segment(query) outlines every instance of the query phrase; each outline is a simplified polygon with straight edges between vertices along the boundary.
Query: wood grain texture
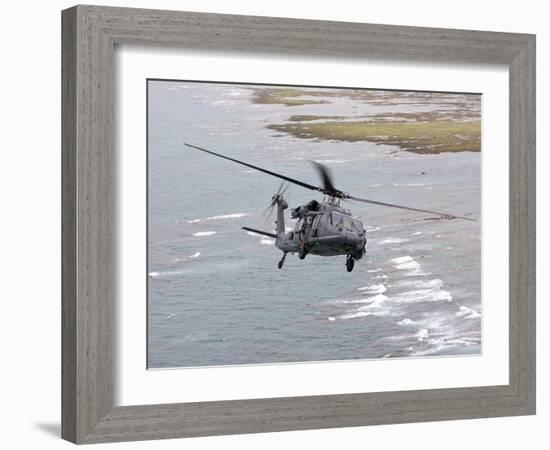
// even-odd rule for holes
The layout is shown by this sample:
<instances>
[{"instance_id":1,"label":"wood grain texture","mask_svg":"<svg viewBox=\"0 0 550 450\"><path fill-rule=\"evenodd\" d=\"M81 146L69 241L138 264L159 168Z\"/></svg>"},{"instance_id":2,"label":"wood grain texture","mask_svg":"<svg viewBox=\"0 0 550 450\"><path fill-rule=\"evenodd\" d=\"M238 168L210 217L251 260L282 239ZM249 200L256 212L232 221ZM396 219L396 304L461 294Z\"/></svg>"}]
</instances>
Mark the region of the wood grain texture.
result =
<instances>
[{"instance_id":1,"label":"wood grain texture","mask_svg":"<svg viewBox=\"0 0 550 450\"><path fill-rule=\"evenodd\" d=\"M73 9L62 15L62 33L64 37L62 45L62 181L62 360L62 436L72 441L76 440L76 363L77 352L76 317L76 301L77 297L76 284L76 175L76 79L76 10Z\"/></svg>"},{"instance_id":2,"label":"wood grain texture","mask_svg":"<svg viewBox=\"0 0 550 450\"><path fill-rule=\"evenodd\" d=\"M62 437L73 442L85 443L246 433L529 414L535 413L535 39L533 35L319 21L86 6L77 6L62 12L62 82L63 122L62 153L63 191L62 373ZM266 54L355 59L376 58L420 61L507 64L510 76L510 384L501 386L212 402L113 407L113 375L114 253L114 196L113 163L115 159L113 115L113 55L115 43L184 47L204 51L261 52Z\"/></svg>"}]
</instances>

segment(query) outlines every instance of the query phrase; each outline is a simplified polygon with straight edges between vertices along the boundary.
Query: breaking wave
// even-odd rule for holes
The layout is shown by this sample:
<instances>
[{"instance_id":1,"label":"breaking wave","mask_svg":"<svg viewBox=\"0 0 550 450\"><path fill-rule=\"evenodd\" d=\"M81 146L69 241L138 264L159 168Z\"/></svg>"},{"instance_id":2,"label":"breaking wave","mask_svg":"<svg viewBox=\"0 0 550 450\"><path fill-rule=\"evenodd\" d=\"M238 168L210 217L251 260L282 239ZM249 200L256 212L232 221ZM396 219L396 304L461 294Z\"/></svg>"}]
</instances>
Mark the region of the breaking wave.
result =
<instances>
[{"instance_id":1,"label":"breaking wave","mask_svg":"<svg viewBox=\"0 0 550 450\"><path fill-rule=\"evenodd\" d=\"M397 322L398 325L403 326L411 326L415 324L415 322L408 318L405 318Z\"/></svg>"},{"instance_id":2,"label":"breaking wave","mask_svg":"<svg viewBox=\"0 0 550 450\"><path fill-rule=\"evenodd\" d=\"M187 271L183 270L173 270L171 271L159 271L161 272L153 271L149 272L149 277L154 279L180 275L184 274Z\"/></svg>"},{"instance_id":3,"label":"breaking wave","mask_svg":"<svg viewBox=\"0 0 550 450\"><path fill-rule=\"evenodd\" d=\"M430 302L447 301L451 301L453 297L448 291L443 290L437 289L421 289L403 292L396 295L392 297L392 301L399 303L413 303Z\"/></svg>"},{"instance_id":4,"label":"breaking wave","mask_svg":"<svg viewBox=\"0 0 550 450\"><path fill-rule=\"evenodd\" d=\"M366 225L365 228L367 233L379 231L381 228L379 227Z\"/></svg>"},{"instance_id":5,"label":"breaking wave","mask_svg":"<svg viewBox=\"0 0 550 450\"><path fill-rule=\"evenodd\" d=\"M223 220L228 219L241 218L249 215L249 213L231 213L229 214L217 215L204 218L199 218L187 220L186 222L190 224L197 223L204 221Z\"/></svg>"},{"instance_id":6,"label":"breaking wave","mask_svg":"<svg viewBox=\"0 0 550 450\"><path fill-rule=\"evenodd\" d=\"M482 316L479 312L465 306L460 306L458 311L455 315L456 317L460 317L466 319L474 319L479 318Z\"/></svg>"},{"instance_id":7,"label":"breaking wave","mask_svg":"<svg viewBox=\"0 0 550 450\"><path fill-rule=\"evenodd\" d=\"M442 289L443 283L441 279L433 279L431 280L404 280L398 283L398 286L408 288L414 288L397 294L391 299L397 303L415 303L441 301L451 301L453 298L451 294L447 291Z\"/></svg>"},{"instance_id":8,"label":"breaking wave","mask_svg":"<svg viewBox=\"0 0 550 450\"><path fill-rule=\"evenodd\" d=\"M380 283L381 284L373 284L368 286L362 287L357 288L357 290L371 294L380 294L386 292L387 289L384 284Z\"/></svg>"},{"instance_id":9,"label":"breaking wave","mask_svg":"<svg viewBox=\"0 0 550 450\"><path fill-rule=\"evenodd\" d=\"M217 233L216 231L204 231L202 232L197 232L192 234L192 236L197 237L204 237L213 235Z\"/></svg>"},{"instance_id":10,"label":"breaking wave","mask_svg":"<svg viewBox=\"0 0 550 450\"><path fill-rule=\"evenodd\" d=\"M404 243L409 241L409 239L393 238L389 238L379 241L379 244L395 244Z\"/></svg>"},{"instance_id":11,"label":"breaking wave","mask_svg":"<svg viewBox=\"0 0 550 450\"><path fill-rule=\"evenodd\" d=\"M388 297L382 294L378 294L374 296L363 300L362 299L361 303L369 303L356 309L347 311L346 313L339 316L338 319L345 320L352 319L369 316L384 316L389 315L389 311L384 308L384 304ZM347 301L347 303L359 303L359 300L350 300L352 301Z\"/></svg>"},{"instance_id":12,"label":"breaking wave","mask_svg":"<svg viewBox=\"0 0 550 450\"><path fill-rule=\"evenodd\" d=\"M196 253L186 256L188 257L182 258L179 257L172 259L173 264L174 263L184 261L187 259L192 258L190 259L199 258L197 257L201 256L201 252L196 252Z\"/></svg>"},{"instance_id":13,"label":"breaking wave","mask_svg":"<svg viewBox=\"0 0 550 450\"><path fill-rule=\"evenodd\" d=\"M416 337L418 341L424 341L429 337L429 333L428 329L421 329L416 333L415 337Z\"/></svg>"},{"instance_id":14,"label":"breaking wave","mask_svg":"<svg viewBox=\"0 0 550 450\"><path fill-rule=\"evenodd\" d=\"M405 256L401 257L398 257L391 260L391 261L398 270L408 270L407 276L412 276L429 275L429 273L425 273L421 271L420 264L410 256Z\"/></svg>"}]
</instances>

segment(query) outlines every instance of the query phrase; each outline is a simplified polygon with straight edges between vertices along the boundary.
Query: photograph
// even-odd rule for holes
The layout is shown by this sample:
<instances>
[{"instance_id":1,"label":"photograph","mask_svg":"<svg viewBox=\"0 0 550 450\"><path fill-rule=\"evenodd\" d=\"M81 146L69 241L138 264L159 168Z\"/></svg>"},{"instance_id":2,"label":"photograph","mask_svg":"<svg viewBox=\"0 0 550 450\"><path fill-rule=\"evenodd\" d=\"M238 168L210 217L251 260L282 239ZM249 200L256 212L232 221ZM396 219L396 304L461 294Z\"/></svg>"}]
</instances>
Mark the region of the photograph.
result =
<instances>
[{"instance_id":1,"label":"photograph","mask_svg":"<svg viewBox=\"0 0 550 450\"><path fill-rule=\"evenodd\" d=\"M147 79L147 255L147 365L148 369L466 355L482 354L481 249L481 95L476 93L433 92L305 86L286 86Z\"/></svg>"}]
</instances>

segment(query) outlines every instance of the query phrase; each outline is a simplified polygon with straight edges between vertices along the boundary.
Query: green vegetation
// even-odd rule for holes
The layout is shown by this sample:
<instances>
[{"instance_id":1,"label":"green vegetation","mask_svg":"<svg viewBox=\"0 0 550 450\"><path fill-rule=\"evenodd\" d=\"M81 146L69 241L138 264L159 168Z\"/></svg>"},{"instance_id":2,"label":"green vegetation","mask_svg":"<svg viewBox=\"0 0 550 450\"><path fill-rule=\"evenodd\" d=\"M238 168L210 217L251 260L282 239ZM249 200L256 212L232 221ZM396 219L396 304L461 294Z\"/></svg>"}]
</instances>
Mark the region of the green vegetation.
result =
<instances>
[{"instance_id":1,"label":"green vegetation","mask_svg":"<svg viewBox=\"0 0 550 450\"><path fill-rule=\"evenodd\" d=\"M286 123L267 125L269 129L288 134L298 138L355 142L363 141L396 146L403 150L422 154L467 151L481 151L480 96L422 92L386 91L350 89L278 88L253 88L252 102L258 104L274 104L293 106L327 104L325 108L314 108L315 112L324 110L328 113L335 110L329 105L342 99L352 100L354 106L349 110L350 114L339 115L321 114L298 114L290 116ZM375 107L372 113L366 114L362 105L370 105ZM403 105L414 107L412 111L402 111ZM385 111L377 109L381 107L385 107ZM356 107L358 114L352 112ZM341 108L336 110L340 114Z\"/></svg>"},{"instance_id":2,"label":"green vegetation","mask_svg":"<svg viewBox=\"0 0 550 450\"><path fill-rule=\"evenodd\" d=\"M299 138L347 141L351 142L364 141L397 146L404 150L417 153L434 153L468 151L480 151L481 143L481 136L480 121L463 122L447 120L435 120L426 122L385 121L360 121L338 122L332 121L320 123L298 123L269 125L268 128L281 132L288 133Z\"/></svg>"}]
</instances>

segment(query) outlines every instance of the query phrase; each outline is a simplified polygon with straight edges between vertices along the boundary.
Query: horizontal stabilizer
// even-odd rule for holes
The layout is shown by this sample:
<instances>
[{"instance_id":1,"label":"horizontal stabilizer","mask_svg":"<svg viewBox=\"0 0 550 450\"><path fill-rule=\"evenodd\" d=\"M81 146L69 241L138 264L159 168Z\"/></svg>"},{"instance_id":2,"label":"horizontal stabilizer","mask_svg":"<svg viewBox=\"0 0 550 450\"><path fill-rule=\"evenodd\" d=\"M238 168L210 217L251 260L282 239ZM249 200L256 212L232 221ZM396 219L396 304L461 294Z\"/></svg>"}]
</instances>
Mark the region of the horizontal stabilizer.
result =
<instances>
[{"instance_id":1,"label":"horizontal stabilizer","mask_svg":"<svg viewBox=\"0 0 550 450\"><path fill-rule=\"evenodd\" d=\"M277 238L276 234L258 230L252 228L246 227L242 227L243 231L244 230L258 234L267 236L275 239Z\"/></svg>"}]
</instances>

